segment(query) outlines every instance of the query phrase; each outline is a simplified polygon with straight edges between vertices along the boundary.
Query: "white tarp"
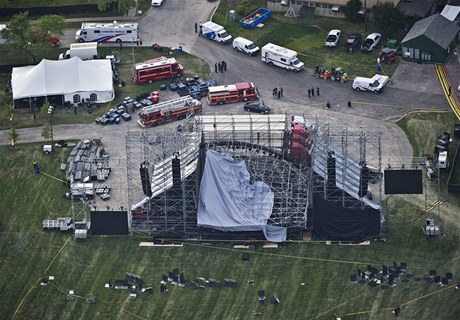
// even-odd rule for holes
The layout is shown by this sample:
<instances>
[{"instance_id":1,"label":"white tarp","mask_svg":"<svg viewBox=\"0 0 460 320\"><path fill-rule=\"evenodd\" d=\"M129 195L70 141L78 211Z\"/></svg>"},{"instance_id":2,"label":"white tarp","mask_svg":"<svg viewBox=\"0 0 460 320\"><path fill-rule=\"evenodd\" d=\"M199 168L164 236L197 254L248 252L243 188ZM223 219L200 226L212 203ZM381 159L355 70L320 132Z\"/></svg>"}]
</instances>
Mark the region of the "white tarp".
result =
<instances>
[{"instance_id":1,"label":"white tarp","mask_svg":"<svg viewBox=\"0 0 460 320\"><path fill-rule=\"evenodd\" d=\"M83 61L77 57L66 60L42 60L38 65L13 68L12 75L12 82L13 100L32 97L39 97L57 95L71 96L74 94L79 94L85 97L94 92L98 98L95 102L105 102L113 100L114 96L112 67L109 59L100 59Z\"/></svg>"},{"instance_id":2,"label":"white tarp","mask_svg":"<svg viewBox=\"0 0 460 320\"><path fill-rule=\"evenodd\" d=\"M458 16L460 12L460 7L458 6L456 6L446 5L441 13L442 16L451 21L455 21Z\"/></svg>"},{"instance_id":3,"label":"white tarp","mask_svg":"<svg viewBox=\"0 0 460 320\"><path fill-rule=\"evenodd\" d=\"M208 149L206 155L205 166L200 189L200 200L198 206L198 226L207 227L223 231L257 231L262 230L269 241L282 241L286 240L287 228L268 225L266 224L272 212L274 200L274 195L267 184L261 181L250 182L250 174L247 169L244 161L235 160L229 156Z\"/></svg>"}]
</instances>

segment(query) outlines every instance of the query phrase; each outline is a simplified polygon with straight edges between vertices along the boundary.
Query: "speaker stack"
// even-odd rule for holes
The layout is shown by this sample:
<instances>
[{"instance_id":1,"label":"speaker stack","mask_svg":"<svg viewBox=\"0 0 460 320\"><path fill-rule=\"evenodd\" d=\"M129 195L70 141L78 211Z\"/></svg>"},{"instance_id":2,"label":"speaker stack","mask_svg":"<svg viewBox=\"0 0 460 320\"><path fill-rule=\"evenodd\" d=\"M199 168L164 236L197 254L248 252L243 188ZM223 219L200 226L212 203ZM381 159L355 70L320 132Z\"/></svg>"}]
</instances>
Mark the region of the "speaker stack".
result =
<instances>
[{"instance_id":1,"label":"speaker stack","mask_svg":"<svg viewBox=\"0 0 460 320\"><path fill-rule=\"evenodd\" d=\"M152 195L151 185L150 181L150 177L149 172L148 163L145 162L141 164L140 168L140 172L141 182L144 194L149 197L153 196Z\"/></svg>"}]
</instances>

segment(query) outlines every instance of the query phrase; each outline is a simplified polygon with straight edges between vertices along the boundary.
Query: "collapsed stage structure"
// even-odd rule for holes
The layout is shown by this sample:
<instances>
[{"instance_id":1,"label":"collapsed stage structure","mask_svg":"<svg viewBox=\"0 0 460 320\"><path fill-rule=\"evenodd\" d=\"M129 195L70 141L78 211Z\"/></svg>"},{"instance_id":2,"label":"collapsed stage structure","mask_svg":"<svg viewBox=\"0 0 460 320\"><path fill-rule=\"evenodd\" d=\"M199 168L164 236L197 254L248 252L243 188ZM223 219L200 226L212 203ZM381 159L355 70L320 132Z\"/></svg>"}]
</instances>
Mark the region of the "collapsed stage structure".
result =
<instances>
[{"instance_id":1,"label":"collapsed stage structure","mask_svg":"<svg viewBox=\"0 0 460 320\"><path fill-rule=\"evenodd\" d=\"M266 239L272 241L283 241L287 239L303 239L305 231L315 229L315 221L321 221L321 212L314 214L313 198L324 199L322 211L327 204L358 211L370 208L379 208L380 194L374 187L374 199L348 188L348 180L361 180L348 172L354 172L356 168L348 169L348 165L362 167L366 161L371 161L380 169L380 160L373 157L380 153L380 141L373 138L366 138L366 134L347 134L348 141L342 140L342 146L331 143L336 135L329 127L319 123L312 123L302 117L289 117L285 115L249 115L218 115L190 117L177 127L166 127L159 129L128 132L126 138L128 177L128 196L130 203L130 227L132 232L146 232L153 238L188 239ZM328 172L324 160L332 150L344 164L336 169L338 183L334 188L325 186L331 183L332 171ZM380 228L347 233L347 238L358 238L379 232ZM327 227L325 232L318 233L320 238L332 235ZM372 216L372 225L379 224L379 217ZM322 222L317 229L326 228Z\"/></svg>"}]
</instances>

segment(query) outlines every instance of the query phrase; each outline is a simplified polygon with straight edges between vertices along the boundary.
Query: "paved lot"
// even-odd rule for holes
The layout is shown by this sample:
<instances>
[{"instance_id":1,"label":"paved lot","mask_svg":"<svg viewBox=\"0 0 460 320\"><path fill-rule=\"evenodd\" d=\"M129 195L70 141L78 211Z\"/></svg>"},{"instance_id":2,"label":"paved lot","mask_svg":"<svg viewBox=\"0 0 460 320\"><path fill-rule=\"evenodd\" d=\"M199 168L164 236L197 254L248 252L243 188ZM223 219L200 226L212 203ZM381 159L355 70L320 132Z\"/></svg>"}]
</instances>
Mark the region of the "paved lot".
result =
<instances>
[{"instance_id":1,"label":"paved lot","mask_svg":"<svg viewBox=\"0 0 460 320\"><path fill-rule=\"evenodd\" d=\"M433 65L402 62L390 82L381 94L358 93L351 89L351 81L345 84L313 78L313 70L307 69L298 73L289 72L279 68L266 65L257 57L250 57L232 50L231 45L224 46L197 36L194 31L194 22L209 20L217 3L197 0L169 0L164 3L163 7L150 9L139 21L143 43L149 46L155 42L165 46L182 46L185 50L206 60L210 66L211 78L217 79L222 85L242 81L252 81L259 89L262 100L273 107L273 113L303 114L307 117L329 122L333 127L344 127L382 133L382 160L384 164L387 159L413 156L408 139L394 122L408 112L419 109L440 110L450 110L435 74ZM121 173L122 178L115 178L113 198L119 199L112 207L127 204L126 181L126 150L124 136L127 130L138 130L134 120L119 126L77 125L54 126L55 139L66 139L88 137L101 137L113 159L114 173ZM235 104L220 106L210 106L204 101L204 114L235 114L243 112L241 104ZM21 141L41 141L41 128L19 129ZM457 56L453 55L447 66L454 83L460 83L460 69ZM214 63L224 60L228 63L228 71L224 73L214 73ZM285 98L279 100L272 97L272 88L281 86L284 90ZM307 89L319 86L321 95L308 99ZM0 131L0 143L4 144L8 143L8 132ZM327 100L332 106L330 110L323 110ZM352 101L352 108L347 108L347 101ZM71 31L70 38L75 34ZM102 202L99 207L106 205Z\"/></svg>"}]
</instances>

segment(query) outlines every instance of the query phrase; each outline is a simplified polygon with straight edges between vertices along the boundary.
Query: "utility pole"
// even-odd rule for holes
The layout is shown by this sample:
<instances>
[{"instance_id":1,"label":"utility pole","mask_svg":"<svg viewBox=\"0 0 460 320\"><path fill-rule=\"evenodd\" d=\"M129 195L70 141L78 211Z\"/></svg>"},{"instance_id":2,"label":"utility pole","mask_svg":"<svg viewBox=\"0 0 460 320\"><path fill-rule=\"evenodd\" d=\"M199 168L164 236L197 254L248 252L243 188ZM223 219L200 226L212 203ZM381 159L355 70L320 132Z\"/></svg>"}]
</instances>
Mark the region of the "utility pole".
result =
<instances>
[{"instance_id":1,"label":"utility pole","mask_svg":"<svg viewBox=\"0 0 460 320\"><path fill-rule=\"evenodd\" d=\"M54 147L54 143L53 128L53 120L54 110L54 106L50 105L48 108L49 122L50 127L51 143L51 148L53 151Z\"/></svg>"}]
</instances>

